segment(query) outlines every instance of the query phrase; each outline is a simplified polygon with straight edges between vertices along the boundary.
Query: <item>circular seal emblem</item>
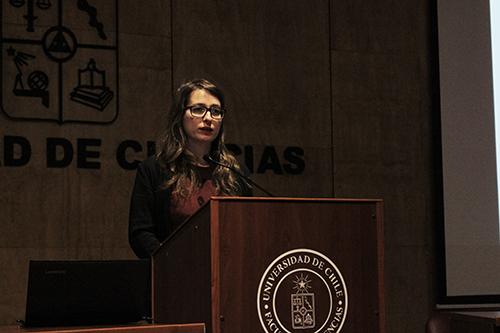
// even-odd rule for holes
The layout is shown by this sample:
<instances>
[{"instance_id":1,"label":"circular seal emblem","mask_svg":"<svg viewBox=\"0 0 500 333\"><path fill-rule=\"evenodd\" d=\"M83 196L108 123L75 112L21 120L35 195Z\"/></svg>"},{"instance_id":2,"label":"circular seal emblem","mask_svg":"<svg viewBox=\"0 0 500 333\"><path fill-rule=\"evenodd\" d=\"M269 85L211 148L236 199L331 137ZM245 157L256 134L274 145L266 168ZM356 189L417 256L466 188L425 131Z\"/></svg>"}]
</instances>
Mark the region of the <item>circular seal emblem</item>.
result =
<instances>
[{"instance_id":1,"label":"circular seal emblem","mask_svg":"<svg viewBox=\"0 0 500 333\"><path fill-rule=\"evenodd\" d=\"M259 318L264 331L268 333L300 332L305 333L336 333L341 331L347 314L348 300L347 289L343 277L334 262L323 254L313 250L304 248L291 250L277 257L267 268L260 281L257 294L257 309Z\"/></svg>"}]
</instances>

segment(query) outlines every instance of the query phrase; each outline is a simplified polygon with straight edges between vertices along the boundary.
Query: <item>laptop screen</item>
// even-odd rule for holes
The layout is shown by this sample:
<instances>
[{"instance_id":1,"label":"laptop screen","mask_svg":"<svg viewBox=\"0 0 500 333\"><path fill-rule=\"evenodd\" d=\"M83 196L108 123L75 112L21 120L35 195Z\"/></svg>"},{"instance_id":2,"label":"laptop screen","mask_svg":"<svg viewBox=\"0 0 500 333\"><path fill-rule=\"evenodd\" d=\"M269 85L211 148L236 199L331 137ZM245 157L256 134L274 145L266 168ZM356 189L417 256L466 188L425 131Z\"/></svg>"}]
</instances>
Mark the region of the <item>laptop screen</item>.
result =
<instances>
[{"instance_id":1,"label":"laptop screen","mask_svg":"<svg viewBox=\"0 0 500 333\"><path fill-rule=\"evenodd\" d=\"M46 326L100 325L137 322L151 317L151 277L149 260L115 260L113 261L30 261L25 322L26 327Z\"/></svg>"}]
</instances>

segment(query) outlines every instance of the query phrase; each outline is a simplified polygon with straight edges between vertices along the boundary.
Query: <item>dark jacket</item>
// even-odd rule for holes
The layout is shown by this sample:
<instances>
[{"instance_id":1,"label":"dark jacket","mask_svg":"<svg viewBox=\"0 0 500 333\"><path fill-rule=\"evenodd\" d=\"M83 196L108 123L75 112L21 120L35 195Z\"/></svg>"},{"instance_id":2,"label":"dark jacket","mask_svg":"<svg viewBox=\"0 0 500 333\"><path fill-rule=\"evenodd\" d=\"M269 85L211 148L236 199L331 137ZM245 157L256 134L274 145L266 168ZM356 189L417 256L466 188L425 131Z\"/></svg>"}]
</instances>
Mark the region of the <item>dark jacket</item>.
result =
<instances>
[{"instance_id":1,"label":"dark jacket","mask_svg":"<svg viewBox=\"0 0 500 333\"><path fill-rule=\"evenodd\" d=\"M150 157L141 163L138 167L131 199L129 215L129 241L132 248L136 255L140 258L149 258L158 248L163 240L173 231L172 226L168 224L168 219L170 204L170 191L161 188L162 184L168 179L168 175L161 169L159 163L154 157Z\"/></svg>"},{"instance_id":2,"label":"dark jacket","mask_svg":"<svg viewBox=\"0 0 500 333\"><path fill-rule=\"evenodd\" d=\"M169 177L169 174L162 170L158 162L155 157L150 157L139 165L132 194L129 215L129 242L135 254L140 258L148 258L158 249L160 245L179 225L173 225L169 219L171 191L161 188ZM247 186L242 186L243 188L241 195L251 196L253 191ZM242 185L247 184L239 179Z\"/></svg>"}]
</instances>

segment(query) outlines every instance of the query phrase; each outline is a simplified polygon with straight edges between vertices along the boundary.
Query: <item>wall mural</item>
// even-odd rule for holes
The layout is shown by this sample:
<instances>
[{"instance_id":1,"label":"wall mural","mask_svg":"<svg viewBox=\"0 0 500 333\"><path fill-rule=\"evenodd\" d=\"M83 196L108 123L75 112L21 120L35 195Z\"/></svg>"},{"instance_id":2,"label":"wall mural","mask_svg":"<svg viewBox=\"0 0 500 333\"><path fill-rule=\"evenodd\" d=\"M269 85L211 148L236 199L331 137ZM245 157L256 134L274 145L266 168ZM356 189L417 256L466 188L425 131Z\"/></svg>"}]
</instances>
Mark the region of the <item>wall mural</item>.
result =
<instances>
[{"instance_id":1,"label":"wall mural","mask_svg":"<svg viewBox=\"0 0 500 333\"><path fill-rule=\"evenodd\" d=\"M56 122L61 125L69 123L98 124L111 124L117 119L119 103L118 32L118 5L116 0L7 0L0 7L2 22L1 26L0 55L2 77L0 88L1 111L11 120ZM142 159L156 152L155 141L124 138L109 147L109 143L98 137L69 138L65 137L45 137L44 152L34 151L32 139L28 136L3 133L0 143L4 155L0 157L0 166L21 167L31 164L33 156L44 155L46 168L62 168L74 166L80 169L101 169L102 151L111 150L114 154L115 165L125 170L135 170ZM302 147L289 146L279 147L268 145L228 144L228 148L236 155L252 174L299 175L305 171L305 153Z\"/></svg>"},{"instance_id":2,"label":"wall mural","mask_svg":"<svg viewBox=\"0 0 500 333\"><path fill-rule=\"evenodd\" d=\"M72 122L102 124L112 123L118 116L118 27L116 0L98 1L76 0L72 1L52 0L10 0L1 7L2 23L1 42L2 79L0 93L2 111L11 119L20 120L53 121L62 124Z\"/></svg>"}]
</instances>

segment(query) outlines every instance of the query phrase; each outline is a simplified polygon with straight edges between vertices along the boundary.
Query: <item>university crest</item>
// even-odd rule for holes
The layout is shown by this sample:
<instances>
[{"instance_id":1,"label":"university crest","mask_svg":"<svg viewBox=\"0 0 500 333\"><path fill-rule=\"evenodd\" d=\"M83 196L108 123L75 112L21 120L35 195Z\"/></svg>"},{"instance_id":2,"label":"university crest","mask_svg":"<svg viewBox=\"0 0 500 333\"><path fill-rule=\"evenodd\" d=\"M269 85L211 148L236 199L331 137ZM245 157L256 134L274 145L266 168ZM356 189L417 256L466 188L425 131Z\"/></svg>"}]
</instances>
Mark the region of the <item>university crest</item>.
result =
<instances>
[{"instance_id":1,"label":"university crest","mask_svg":"<svg viewBox=\"0 0 500 333\"><path fill-rule=\"evenodd\" d=\"M300 274L300 277L296 275L294 290L295 288L297 293L291 294L291 303L292 325L293 329L301 329L314 328L315 324L315 317L314 294L307 291L312 287L309 285L311 281L307 275Z\"/></svg>"},{"instance_id":2,"label":"university crest","mask_svg":"<svg viewBox=\"0 0 500 333\"><path fill-rule=\"evenodd\" d=\"M111 123L118 117L118 33L117 0L3 0L0 8L2 20L1 27L0 53L2 80L0 88L0 99L2 112L11 119L22 120L53 121L60 124L71 122L103 124Z\"/></svg>"},{"instance_id":3,"label":"university crest","mask_svg":"<svg viewBox=\"0 0 500 333\"><path fill-rule=\"evenodd\" d=\"M257 313L264 333L291 333L295 332L306 333L340 333L346 320L348 305L348 296L346 284L340 270L330 258L323 254L312 249L300 248L285 252L272 261L262 275L257 292Z\"/></svg>"}]
</instances>

